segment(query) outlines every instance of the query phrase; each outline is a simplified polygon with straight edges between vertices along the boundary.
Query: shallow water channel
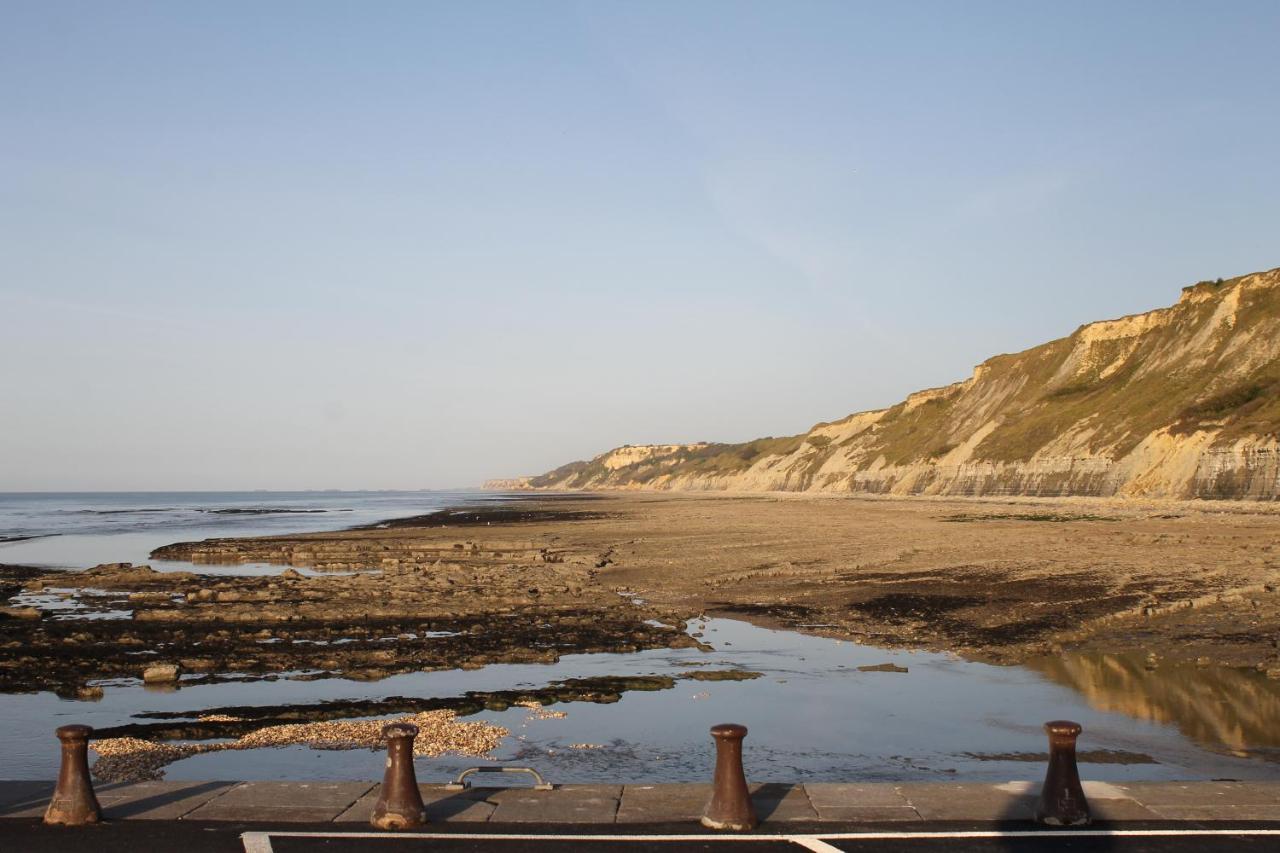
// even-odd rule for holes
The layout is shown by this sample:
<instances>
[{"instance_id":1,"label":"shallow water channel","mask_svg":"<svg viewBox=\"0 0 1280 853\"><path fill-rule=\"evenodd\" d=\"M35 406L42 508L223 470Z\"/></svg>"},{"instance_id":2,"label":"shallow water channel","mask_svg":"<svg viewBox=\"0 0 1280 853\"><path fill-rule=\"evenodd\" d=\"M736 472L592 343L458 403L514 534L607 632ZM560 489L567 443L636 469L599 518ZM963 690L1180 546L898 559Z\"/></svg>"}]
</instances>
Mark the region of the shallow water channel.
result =
<instances>
[{"instance_id":1,"label":"shallow water channel","mask_svg":"<svg viewBox=\"0 0 1280 853\"><path fill-rule=\"evenodd\" d=\"M469 691L538 687L565 678L658 674L675 676L701 669L742 669L762 674L744 682L677 679L673 689L627 693L613 705L576 702L549 706L567 716L544 719L524 708L474 714L511 730L491 760L533 766L554 782L685 781L707 778L712 763L708 726L729 720L749 726L745 757L748 775L759 781L836 780L1004 780L1036 778L1043 773L1041 722L1065 717L1083 723L1083 774L1096 779L1280 778L1280 684L1250 672L1165 664L1148 671L1139 660L1103 655L1068 655L1017 667L987 666L944 654L884 650L721 618L690 623L712 649L657 650L626 654L569 655L552 665L491 665L481 669L405 674L374 682L279 680L193 686L161 693L130 682L105 684L105 696L96 702L63 700L49 694L0 695L0 778L49 778L56 774L57 747L52 728L75 721L101 727L131 722L139 713L403 696L457 696ZM384 757L371 750L331 751L292 746L201 754L167 766L169 779L379 779ZM421 781L439 781L484 760L449 756L416 761ZM858 667L889 663L908 671L860 671Z\"/></svg>"}]
</instances>

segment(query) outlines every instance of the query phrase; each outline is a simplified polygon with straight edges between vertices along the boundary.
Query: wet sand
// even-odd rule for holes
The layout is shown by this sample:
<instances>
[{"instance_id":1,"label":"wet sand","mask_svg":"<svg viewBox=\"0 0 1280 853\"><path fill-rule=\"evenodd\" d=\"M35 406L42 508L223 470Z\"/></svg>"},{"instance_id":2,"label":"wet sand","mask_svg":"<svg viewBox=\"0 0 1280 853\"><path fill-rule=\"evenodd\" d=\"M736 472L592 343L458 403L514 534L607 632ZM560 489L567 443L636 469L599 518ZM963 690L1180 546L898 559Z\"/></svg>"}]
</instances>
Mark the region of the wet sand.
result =
<instances>
[{"instance_id":1,"label":"wet sand","mask_svg":"<svg viewBox=\"0 0 1280 853\"><path fill-rule=\"evenodd\" d=\"M176 545L154 555L206 564L262 561L332 570L380 569L390 577L405 573L437 580L444 574L458 580L446 607L458 616L504 607L576 607L601 612L630 612L614 593L630 593L644 600L653 617L679 620L710 611L881 645L949 650L990 662L1019 662L1058 648L1148 651L1158 657L1205 658L1216 664L1280 669L1280 508L1267 504L1069 500L893 500L799 495L623 494L525 501L510 507L433 515L368 530ZM467 588L462 578L488 581ZM331 577L337 587L354 582Z\"/></svg>"}]
</instances>

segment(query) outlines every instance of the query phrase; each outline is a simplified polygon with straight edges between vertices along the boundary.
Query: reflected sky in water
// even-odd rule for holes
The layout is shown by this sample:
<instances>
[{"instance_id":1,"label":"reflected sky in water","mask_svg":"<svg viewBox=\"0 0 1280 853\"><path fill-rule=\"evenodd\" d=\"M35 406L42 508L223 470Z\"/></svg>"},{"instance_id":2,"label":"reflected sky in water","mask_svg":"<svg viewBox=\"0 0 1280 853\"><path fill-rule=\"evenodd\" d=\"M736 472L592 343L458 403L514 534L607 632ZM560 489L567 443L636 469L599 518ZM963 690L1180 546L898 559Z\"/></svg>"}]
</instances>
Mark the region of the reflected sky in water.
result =
<instances>
[{"instance_id":1,"label":"reflected sky in water","mask_svg":"<svg viewBox=\"0 0 1280 853\"><path fill-rule=\"evenodd\" d=\"M254 682L187 687L167 694L132 685L108 686L101 702L63 701L49 694L0 696L0 755L7 756L5 777L44 778L56 772L57 747L51 729L72 721L104 726L127 722L133 713L365 698L452 696L469 691L537 687L557 679L606 675L677 674L697 668L742 668L765 673L763 678L739 682L677 681L674 690L628 693L615 704L572 703L554 706L568 717L538 720L523 708L477 714L512 730L494 758L533 765L557 782L698 780L707 777L712 756L707 727L728 720L748 725L747 773L759 781L832 780L1003 780L1040 778L1042 763L983 759L983 754L1040 753L1046 747L1041 722L1066 716L1085 725L1079 748L1149 754L1157 763L1082 765L1083 775L1096 779L1280 778L1280 763L1240 756L1260 746L1274 746L1277 710L1275 686L1245 674L1195 666L1155 672L1077 656L1020 667L994 667L940 654L881 649L717 619L691 624L715 648L567 656L554 665L493 665L479 670L405 674L370 683L341 680ZM370 751L323 751L292 747L199 755L168 767L168 779L293 778L379 779L383 757ZM474 758L419 759L420 778L437 781L477 762ZM908 668L908 673L860 672L856 667L891 662ZM571 749L585 742L599 749Z\"/></svg>"}]
</instances>

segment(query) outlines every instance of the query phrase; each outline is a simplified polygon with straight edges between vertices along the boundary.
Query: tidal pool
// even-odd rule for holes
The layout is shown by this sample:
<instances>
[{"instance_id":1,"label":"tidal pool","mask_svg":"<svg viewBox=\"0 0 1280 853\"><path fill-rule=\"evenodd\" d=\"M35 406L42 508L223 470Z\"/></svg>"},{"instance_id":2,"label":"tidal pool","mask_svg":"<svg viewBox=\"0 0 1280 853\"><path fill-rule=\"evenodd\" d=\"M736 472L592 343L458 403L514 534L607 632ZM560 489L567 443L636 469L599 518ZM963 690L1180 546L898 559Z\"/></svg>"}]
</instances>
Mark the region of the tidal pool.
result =
<instances>
[{"instance_id":1,"label":"tidal pool","mask_svg":"<svg viewBox=\"0 0 1280 853\"><path fill-rule=\"evenodd\" d=\"M1095 779L1280 778L1280 683L1240 670L1162 664L1149 671L1140 660L1108 655L1065 655L1017 667L995 667L935 653L888 650L713 618L688 626L713 648L566 656L554 665L492 665L481 669L405 674L370 683L338 679L254 681L192 686L161 693L132 683L104 682L105 696L99 702L63 700L50 694L0 695L0 778L51 778L58 768L54 727L75 721L98 727L148 721L135 715L171 711L213 712L234 705L264 706L355 699L458 696L466 692L540 687L556 680L597 676L678 675L699 670L742 669L763 674L747 681L677 680L673 689L626 693L615 704L567 703L548 706L566 716L547 718L523 708L474 714L511 730L491 760L531 765L555 782L647 782L702 780L711 768L710 725L731 720L750 727L744 756L749 777L759 781L836 780L1006 780L1038 778L1043 772L1044 720L1067 717L1084 724L1082 775ZM379 779L384 757L369 750L333 751L291 747L199 754L166 767L167 779ZM484 760L448 756L416 761L420 780L440 781ZM859 671L888 663L908 671Z\"/></svg>"}]
</instances>

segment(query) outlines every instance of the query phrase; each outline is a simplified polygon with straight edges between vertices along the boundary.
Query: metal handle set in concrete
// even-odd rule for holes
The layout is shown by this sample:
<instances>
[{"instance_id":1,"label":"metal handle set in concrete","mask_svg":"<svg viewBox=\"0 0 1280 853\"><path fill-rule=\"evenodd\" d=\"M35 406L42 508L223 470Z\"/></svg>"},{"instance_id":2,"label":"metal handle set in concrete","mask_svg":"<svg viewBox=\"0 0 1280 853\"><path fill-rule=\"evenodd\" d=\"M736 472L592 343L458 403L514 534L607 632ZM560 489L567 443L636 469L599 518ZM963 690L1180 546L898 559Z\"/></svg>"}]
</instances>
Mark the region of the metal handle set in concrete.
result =
<instances>
[{"instance_id":1,"label":"metal handle set in concrete","mask_svg":"<svg viewBox=\"0 0 1280 853\"><path fill-rule=\"evenodd\" d=\"M384 780L370 818L373 827L388 830L414 829L428 823L413 764L413 746L420 729L409 723L393 723L382 728L388 747ZM1078 773L1075 744L1083 727L1071 721L1050 721L1043 726L1049 737L1049 761L1045 780L1034 814L1039 823L1057 826L1078 826L1090 823L1091 816ZM728 723L710 727L716 750L712 795L700 820L704 826L719 830L750 830L759 824L750 796L743 767L742 749L747 727ZM44 818L45 823L74 826L99 822L103 817L90 780L86 749L93 729L82 725L67 725L55 731L61 743L61 765L57 784ZM465 776L482 769L489 772L530 772L543 790L552 788L531 768L474 768L463 773L453 787L464 787Z\"/></svg>"},{"instance_id":2,"label":"metal handle set in concrete","mask_svg":"<svg viewBox=\"0 0 1280 853\"><path fill-rule=\"evenodd\" d=\"M521 766L479 766L466 769L452 782L443 787L447 790L455 791L468 789L471 784L467 777L474 774L486 773L525 774L532 776L534 780L533 790L545 791L554 789L553 785L547 782L534 768Z\"/></svg>"}]
</instances>

